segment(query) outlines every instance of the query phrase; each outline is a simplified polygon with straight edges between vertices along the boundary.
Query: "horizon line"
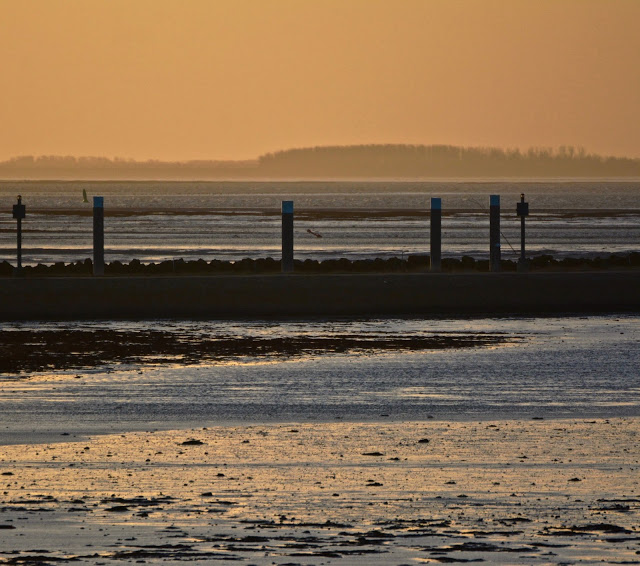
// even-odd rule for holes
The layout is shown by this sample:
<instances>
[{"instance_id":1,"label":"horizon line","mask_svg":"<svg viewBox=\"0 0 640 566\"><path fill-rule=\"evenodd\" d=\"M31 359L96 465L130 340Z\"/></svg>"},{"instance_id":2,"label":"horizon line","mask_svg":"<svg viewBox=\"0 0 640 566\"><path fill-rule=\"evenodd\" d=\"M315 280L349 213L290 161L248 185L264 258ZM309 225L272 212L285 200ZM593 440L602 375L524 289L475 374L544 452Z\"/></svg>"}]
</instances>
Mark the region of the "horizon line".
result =
<instances>
[{"instance_id":1,"label":"horizon line","mask_svg":"<svg viewBox=\"0 0 640 566\"><path fill-rule=\"evenodd\" d=\"M121 161L125 164L130 163L154 163L188 164L197 163L242 164L259 163L260 159L267 156L297 151L324 149L377 148L444 148L466 150L497 150L507 154L518 154L525 156L529 151L548 152L556 156L563 150L571 150L581 155L563 155L567 157L580 158L595 157L603 159L617 159L640 160L640 156L606 154L590 152L585 147L580 145L562 144L557 146L531 145L525 148L517 146L471 145L436 143L425 144L407 143L360 143L358 144L333 144L298 146L293 146L264 152L255 157L240 159L198 158L172 159L126 157L119 155L72 154L56 153L28 154L15 154L0 161L0 165L9 163L16 160L30 158L37 160L43 158L103 159L113 162Z\"/></svg>"}]
</instances>

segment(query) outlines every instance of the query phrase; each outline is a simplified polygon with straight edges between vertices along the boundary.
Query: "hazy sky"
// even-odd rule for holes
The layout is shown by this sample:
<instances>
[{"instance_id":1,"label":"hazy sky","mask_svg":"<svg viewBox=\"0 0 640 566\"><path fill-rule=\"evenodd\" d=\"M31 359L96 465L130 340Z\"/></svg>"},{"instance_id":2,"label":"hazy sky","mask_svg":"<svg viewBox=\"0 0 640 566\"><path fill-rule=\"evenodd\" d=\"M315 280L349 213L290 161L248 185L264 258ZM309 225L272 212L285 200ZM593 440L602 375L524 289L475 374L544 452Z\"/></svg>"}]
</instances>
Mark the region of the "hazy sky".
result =
<instances>
[{"instance_id":1,"label":"hazy sky","mask_svg":"<svg viewBox=\"0 0 640 566\"><path fill-rule=\"evenodd\" d=\"M640 0L0 0L0 160L23 154L56 154L117 156L145 159L240 159L291 147L332 144L395 143L481 145L512 147L579 145L598 153L640 157Z\"/></svg>"}]
</instances>

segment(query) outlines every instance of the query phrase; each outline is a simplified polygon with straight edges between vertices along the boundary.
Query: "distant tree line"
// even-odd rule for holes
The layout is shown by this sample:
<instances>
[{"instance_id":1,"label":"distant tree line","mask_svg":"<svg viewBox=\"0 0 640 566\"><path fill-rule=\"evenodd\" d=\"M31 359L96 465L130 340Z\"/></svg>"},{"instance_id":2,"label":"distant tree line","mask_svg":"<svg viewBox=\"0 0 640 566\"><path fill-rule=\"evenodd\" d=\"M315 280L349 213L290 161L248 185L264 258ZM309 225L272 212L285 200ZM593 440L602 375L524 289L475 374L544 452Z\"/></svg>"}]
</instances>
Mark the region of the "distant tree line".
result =
<instances>
[{"instance_id":1,"label":"distant tree line","mask_svg":"<svg viewBox=\"0 0 640 566\"><path fill-rule=\"evenodd\" d=\"M196 179L241 177L257 168L258 160L244 161L218 161L212 160L168 161L152 160L140 161L116 157L112 159L104 157L86 156L81 157L47 155L43 156L19 156L0 163L0 178L25 179Z\"/></svg>"},{"instance_id":2,"label":"distant tree line","mask_svg":"<svg viewBox=\"0 0 640 566\"><path fill-rule=\"evenodd\" d=\"M584 148L562 146L556 150L549 148L531 148L524 153L517 149L505 150L497 148L465 147L446 145L360 145L356 146L331 146L286 150L261 156L258 161L260 170L271 175L286 173L292 175L327 176L350 177L357 176L380 177L571 177L640 176L640 159L605 157L587 153Z\"/></svg>"},{"instance_id":3,"label":"distant tree line","mask_svg":"<svg viewBox=\"0 0 640 566\"><path fill-rule=\"evenodd\" d=\"M640 159L601 156L587 153L584 148L568 146L556 148L532 148L528 150L440 145L391 145L326 146L292 149L262 155L257 160L235 161L198 160L175 162L153 160L141 161L119 158L58 156L20 156L0 163L0 178L49 179L67 178L86 179L243 179L274 178L420 178L451 177L455 178L494 177L640 177Z\"/></svg>"}]
</instances>

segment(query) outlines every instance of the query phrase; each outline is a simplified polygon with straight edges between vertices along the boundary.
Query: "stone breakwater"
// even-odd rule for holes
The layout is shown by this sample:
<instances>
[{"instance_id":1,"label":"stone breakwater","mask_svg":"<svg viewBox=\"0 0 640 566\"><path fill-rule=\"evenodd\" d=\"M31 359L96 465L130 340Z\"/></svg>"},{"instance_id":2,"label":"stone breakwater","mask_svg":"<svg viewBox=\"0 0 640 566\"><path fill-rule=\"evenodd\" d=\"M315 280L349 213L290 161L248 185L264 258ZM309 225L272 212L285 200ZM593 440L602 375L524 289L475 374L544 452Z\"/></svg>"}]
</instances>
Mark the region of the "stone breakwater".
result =
<instances>
[{"instance_id":1,"label":"stone breakwater","mask_svg":"<svg viewBox=\"0 0 640 566\"><path fill-rule=\"evenodd\" d=\"M272 274L281 272L281 261L273 258L244 259L239 261L212 260L208 262L203 259L186 261L179 259L145 263L133 258L129 263L114 261L105 265L105 274L110 276L133 275L218 275L241 274ZM345 258L322 260L294 260L295 273L317 274L322 273L418 273L427 271L430 263L429 255L410 255L404 258L350 260ZM590 258L576 257L555 258L550 255L533 256L529 261L529 270L534 271L583 271L613 269L640 269L640 252L631 252L626 254L605 254L601 257ZM69 263L60 262L23 267L23 277L75 276L91 275L94 269L91 258ZM468 255L460 258L442 258L440 269L444 272L489 272L489 260L478 260ZM4 260L0 265L0 277L13 276L15 266ZM517 261L502 259L501 270L505 272L517 271Z\"/></svg>"},{"instance_id":2,"label":"stone breakwater","mask_svg":"<svg viewBox=\"0 0 640 566\"><path fill-rule=\"evenodd\" d=\"M304 316L406 316L503 314L507 315L561 313L640 312L640 270L583 272L427 274L355 274L199 276L9 278L0 279L0 320L87 319L106 318L209 318Z\"/></svg>"}]
</instances>

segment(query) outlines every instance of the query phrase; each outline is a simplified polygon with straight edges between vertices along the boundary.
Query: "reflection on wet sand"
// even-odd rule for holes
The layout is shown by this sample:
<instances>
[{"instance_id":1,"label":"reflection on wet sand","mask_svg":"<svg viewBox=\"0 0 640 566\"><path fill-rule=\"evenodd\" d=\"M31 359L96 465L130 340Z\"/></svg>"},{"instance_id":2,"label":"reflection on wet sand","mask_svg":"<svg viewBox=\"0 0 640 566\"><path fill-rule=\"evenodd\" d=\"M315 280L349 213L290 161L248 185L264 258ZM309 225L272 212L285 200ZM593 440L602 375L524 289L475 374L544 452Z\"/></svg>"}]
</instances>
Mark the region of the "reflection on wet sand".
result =
<instances>
[{"instance_id":1,"label":"reflection on wet sand","mask_svg":"<svg viewBox=\"0 0 640 566\"><path fill-rule=\"evenodd\" d=\"M67 563L104 564L105 560L158 562L215 561L280 564L382 564L416 562L436 563L478 561L509 564L599 562L638 563L640 548L639 514L640 510L638 441L640 418L600 420L535 420L526 421L284 424L130 433L86 439L63 438L62 443L4 446L0 471L3 484L0 562L8 564Z\"/></svg>"}]
</instances>

